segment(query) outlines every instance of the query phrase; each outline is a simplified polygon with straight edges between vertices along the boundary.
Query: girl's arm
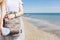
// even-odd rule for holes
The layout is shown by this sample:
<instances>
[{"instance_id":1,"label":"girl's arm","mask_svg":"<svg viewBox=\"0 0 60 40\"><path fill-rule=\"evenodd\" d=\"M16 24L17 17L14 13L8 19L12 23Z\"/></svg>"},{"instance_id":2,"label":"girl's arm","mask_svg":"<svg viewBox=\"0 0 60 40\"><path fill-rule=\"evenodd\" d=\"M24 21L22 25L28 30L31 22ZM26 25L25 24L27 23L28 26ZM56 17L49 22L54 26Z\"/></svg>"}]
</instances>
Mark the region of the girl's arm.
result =
<instances>
[{"instance_id":1,"label":"girl's arm","mask_svg":"<svg viewBox=\"0 0 60 40\"><path fill-rule=\"evenodd\" d=\"M0 24L0 35L2 33L3 25L3 19L6 13L6 11L5 0L4 0L2 4L2 8L1 6L2 10L0 21L1 21Z\"/></svg>"},{"instance_id":2,"label":"girl's arm","mask_svg":"<svg viewBox=\"0 0 60 40\"><path fill-rule=\"evenodd\" d=\"M16 14L16 16L21 16L25 13L22 12L24 12L23 7L23 5L21 4L19 4L19 13Z\"/></svg>"}]
</instances>

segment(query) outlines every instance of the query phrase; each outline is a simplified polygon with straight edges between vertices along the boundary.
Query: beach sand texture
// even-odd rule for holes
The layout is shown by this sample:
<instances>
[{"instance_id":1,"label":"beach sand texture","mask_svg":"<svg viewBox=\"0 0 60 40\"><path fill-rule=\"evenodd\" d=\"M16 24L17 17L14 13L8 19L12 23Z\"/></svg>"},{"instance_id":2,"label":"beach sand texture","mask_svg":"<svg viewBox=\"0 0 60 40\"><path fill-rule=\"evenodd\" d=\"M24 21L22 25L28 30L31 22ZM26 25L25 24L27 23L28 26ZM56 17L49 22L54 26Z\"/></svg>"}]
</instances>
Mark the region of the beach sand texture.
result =
<instances>
[{"instance_id":1,"label":"beach sand texture","mask_svg":"<svg viewBox=\"0 0 60 40\"><path fill-rule=\"evenodd\" d=\"M43 31L39 29L35 26L33 24L29 23L27 18L23 18L24 22L25 30L25 40L60 40L57 36Z\"/></svg>"}]
</instances>

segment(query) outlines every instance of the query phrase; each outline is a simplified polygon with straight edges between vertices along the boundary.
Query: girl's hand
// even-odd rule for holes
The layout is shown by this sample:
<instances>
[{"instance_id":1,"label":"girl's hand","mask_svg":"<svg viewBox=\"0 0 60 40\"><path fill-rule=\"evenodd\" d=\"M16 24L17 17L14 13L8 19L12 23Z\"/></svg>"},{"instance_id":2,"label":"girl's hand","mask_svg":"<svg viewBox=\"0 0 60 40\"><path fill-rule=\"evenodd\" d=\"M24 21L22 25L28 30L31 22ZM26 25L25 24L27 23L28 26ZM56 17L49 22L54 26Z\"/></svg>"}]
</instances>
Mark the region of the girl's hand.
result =
<instances>
[{"instance_id":1,"label":"girl's hand","mask_svg":"<svg viewBox=\"0 0 60 40\"><path fill-rule=\"evenodd\" d=\"M11 19L15 17L15 15L13 14L9 14L8 17L8 19Z\"/></svg>"}]
</instances>

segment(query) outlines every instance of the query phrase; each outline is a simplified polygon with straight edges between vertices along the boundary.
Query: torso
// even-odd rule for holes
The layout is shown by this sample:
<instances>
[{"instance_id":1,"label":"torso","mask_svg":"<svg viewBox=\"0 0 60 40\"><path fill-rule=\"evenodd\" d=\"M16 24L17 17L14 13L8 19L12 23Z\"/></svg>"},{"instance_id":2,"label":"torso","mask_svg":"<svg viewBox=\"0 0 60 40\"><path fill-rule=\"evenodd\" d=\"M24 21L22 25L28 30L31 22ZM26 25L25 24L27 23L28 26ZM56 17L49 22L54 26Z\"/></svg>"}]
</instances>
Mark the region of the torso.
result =
<instances>
[{"instance_id":1,"label":"torso","mask_svg":"<svg viewBox=\"0 0 60 40\"><path fill-rule=\"evenodd\" d=\"M14 11L12 12L17 11L18 13L19 9L19 0L6 0L6 8L7 12Z\"/></svg>"}]
</instances>

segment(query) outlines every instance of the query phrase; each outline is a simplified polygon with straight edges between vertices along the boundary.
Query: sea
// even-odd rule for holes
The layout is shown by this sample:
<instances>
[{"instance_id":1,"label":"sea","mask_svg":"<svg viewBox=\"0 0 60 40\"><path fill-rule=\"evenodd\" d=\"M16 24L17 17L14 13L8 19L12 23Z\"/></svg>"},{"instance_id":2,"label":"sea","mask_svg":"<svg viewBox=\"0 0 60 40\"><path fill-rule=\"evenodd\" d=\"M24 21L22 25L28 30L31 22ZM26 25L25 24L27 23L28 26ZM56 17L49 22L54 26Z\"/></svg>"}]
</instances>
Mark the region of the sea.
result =
<instances>
[{"instance_id":1,"label":"sea","mask_svg":"<svg viewBox=\"0 0 60 40\"><path fill-rule=\"evenodd\" d=\"M55 35L60 38L60 13L26 13L25 12L24 17L27 17L29 22L36 26L37 28L42 30L48 33L54 34Z\"/></svg>"},{"instance_id":2,"label":"sea","mask_svg":"<svg viewBox=\"0 0 60 40\"><path fill-rule=\"evenodd\" d=\"M24 14L26 17L33 18L46 21L57 26L60 26L60 13L26 13Z\"/></svg>"}]
</instances>

